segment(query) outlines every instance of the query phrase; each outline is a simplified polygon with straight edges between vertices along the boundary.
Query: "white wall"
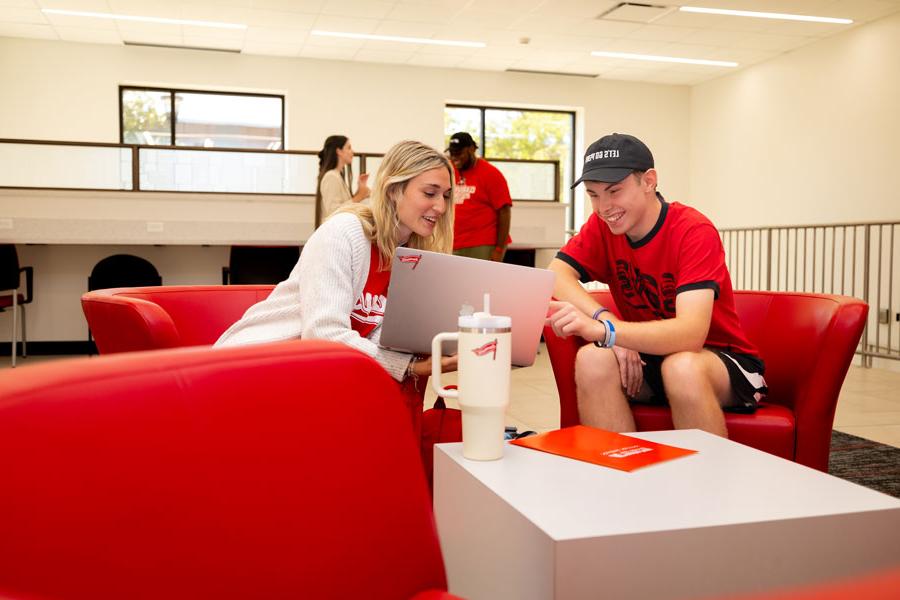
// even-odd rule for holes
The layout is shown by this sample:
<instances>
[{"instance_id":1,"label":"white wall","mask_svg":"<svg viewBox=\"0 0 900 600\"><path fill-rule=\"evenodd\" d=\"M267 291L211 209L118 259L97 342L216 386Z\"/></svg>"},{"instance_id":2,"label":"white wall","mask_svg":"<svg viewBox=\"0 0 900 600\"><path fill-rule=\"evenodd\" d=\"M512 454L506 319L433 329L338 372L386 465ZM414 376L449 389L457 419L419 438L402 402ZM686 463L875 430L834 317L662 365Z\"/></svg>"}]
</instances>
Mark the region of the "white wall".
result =
<instances>
[{"instance_id":1,"label":"white wall","mask_svg":"<svg viewBox=\"0 0 900 600\"><path fill-rule=\"evenodd\" d=\"M675 197L687 197L689 172L685 145L689 132L689 89L683 86L669 86L568 77L240 55L202 51L82 44L0 37L0 77L5 91L0 96L0 137L118 142L118 84L175 86L202 89L280 93L286 95L287 145L290 149L317 150L326 136L337 132L350 136L357 150L381 153L396 141L413 138L434 145L443 144L443 111L446 100L502 104L553 106L583 109L585 135L588 142L613 130L630 132L643 138L655 152L664 173L665 189Z\"/></svg>"},{"instance_id":2,"label":"white wall","mask_svg":"<svg viewBox=\"0 0 900 600\"><path fill-rule=\"evenodd\" d=\"M721 227L900 220L900 192L894 180L900 166L900 13L803 48L779 58L691 89L690 186L693 203Z\"/></svg>"},{"instance_id":3,"label":"white wall","mask_svg":"<svg viewBox=\"0 0 900 600\"><path fill-rule=\"evenodd\" d=\"M447 100L490 104L562 107L578 111L578 132L589 142L611 131L630 132L644 139L655 152L662 175L662 189L672 200L688 197L689 167L685 143L689 135L690 90L681 86L666 86L579 78L236 55L212 52L68 43L0 37L0 138L14 138L118 142L118 85L129 84L235 91L278 93L286 96L287 148L305 150L318 149L326 136L337 132L350 136L357 151L382 152L401 139L417 139L436 146L443 144L443 110ZM27 247L21 257L24 264L35 264L36 287L41 293L28 313L30 340L79 340L83 336L78 299L91 266L98 259L123 248L89 246ZM157 256L165 283L209 283L218 280L223 249L162 249L131 247L132 254ZM8 330L7 315L0 315L0 332ZM191 272L197 281L184 279Z\"/></svg>"}]
</instances>

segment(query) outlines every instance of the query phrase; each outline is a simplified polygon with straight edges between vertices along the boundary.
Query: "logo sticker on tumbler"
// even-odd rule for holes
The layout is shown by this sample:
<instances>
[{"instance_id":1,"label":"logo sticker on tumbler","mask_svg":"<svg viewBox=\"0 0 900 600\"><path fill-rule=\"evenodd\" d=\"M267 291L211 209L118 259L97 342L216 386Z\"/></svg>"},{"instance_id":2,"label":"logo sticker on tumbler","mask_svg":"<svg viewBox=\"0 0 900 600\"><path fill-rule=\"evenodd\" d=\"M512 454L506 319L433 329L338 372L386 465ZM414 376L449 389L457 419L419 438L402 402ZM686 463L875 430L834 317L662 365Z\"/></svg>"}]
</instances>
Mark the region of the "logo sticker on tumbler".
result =
<instances>
[{"instance_id":1,"label":"logo sticker on tumbler","mask_svg":"<svg viewBox=\"0 0 900 600\"><path fill-rule=\"evenodd\" d=\"M419 263L423 255L406 255L399 257L400 263L406 263L411 264L412 270L415 270Z\"/></svg>"},{"instance_id":2,"label":"logo sticker on tumbler","mask_svg":"<svg viewBox=\"0 0 900 600\"><path fill-rule=\"evenodd\" d=\"M495 339L483 345L478 348L473 349L472 352L477 356L484 356L490 353L494 353L493 354L492 360L496 360L497 346L498 341L495 337Z\"/></svg>"}]
</instances>

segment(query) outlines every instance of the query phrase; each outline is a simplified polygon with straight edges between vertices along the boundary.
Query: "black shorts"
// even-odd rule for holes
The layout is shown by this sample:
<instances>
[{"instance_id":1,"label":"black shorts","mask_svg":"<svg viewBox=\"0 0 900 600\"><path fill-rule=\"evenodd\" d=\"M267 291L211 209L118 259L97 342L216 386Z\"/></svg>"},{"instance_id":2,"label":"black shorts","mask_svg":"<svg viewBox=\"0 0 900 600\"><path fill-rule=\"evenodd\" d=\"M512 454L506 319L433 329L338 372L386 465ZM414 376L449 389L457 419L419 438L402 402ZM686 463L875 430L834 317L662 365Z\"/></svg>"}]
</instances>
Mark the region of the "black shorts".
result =
<instances>
[{"instance_id":1,"label":"black shorts","mask_svg":"<svg viewBox=\"0 0 900 600\"><path fill-rule=\"evenodd\" d=\"M720 358L726 367L734 394L733 402L722 407L726 412L751 413L757 409L759 401L765 400L767 392L766 382L763 376L765 367L761 358L750 355L730 352L717 348L705 347ZM646 363L643 367L643 378L654 395L647 402L658 404L666 404L667 400L663 383L661 368L664 356L640 353L642 360Z\"/></svg>"}]
</instances>

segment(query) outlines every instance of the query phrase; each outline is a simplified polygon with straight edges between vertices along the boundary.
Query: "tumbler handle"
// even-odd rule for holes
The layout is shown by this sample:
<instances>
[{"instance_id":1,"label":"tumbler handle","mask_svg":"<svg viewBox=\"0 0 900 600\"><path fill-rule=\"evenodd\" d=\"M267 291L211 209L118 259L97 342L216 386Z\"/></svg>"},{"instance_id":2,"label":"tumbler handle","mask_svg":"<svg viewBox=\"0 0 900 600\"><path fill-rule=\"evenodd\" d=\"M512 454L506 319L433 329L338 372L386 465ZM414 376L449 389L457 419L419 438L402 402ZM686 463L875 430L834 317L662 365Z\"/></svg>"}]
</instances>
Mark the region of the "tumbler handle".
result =
<instances>
[{"instance_id":1,"label":"tumbler handle","mask_svg":"<svg viewBox=\"0 0 900 600\"><path fill-rule=\"evenodd\" d=\"M443 387L440 380L441 374L442 343L445 341L458 341L459 336L459 332L444 332L436 335L432 341L432 353L431 357L432 363L432 376L431 380L433 389L440 396L452 398L458 398L459 393L457 389Z\"/></svg>"}]
</instances>

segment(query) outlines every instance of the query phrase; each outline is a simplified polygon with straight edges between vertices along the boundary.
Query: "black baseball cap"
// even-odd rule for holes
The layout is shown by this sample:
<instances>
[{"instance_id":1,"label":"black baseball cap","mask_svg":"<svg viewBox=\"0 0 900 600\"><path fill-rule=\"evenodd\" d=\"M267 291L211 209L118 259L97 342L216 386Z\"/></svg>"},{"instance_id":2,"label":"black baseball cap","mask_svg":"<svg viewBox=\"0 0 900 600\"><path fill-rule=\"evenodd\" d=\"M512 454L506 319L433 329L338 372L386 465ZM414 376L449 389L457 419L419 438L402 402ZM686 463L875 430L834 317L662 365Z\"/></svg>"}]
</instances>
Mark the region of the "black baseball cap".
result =
<instances>
[{"instance_id":1,"label":"black baseball cap","mask_svg":"<svg viewBox=\"0 0 900 600\"><path fill-rule=\"evenodd\" d=\"M477 144L469 133L463 132L459 132L452 135L450 138L447 150L452 153L457 152L465 148L472 147L478 148Z\"/></svg>"},{"instance_id":2,"label":"black baseball cap","mask_svg":"<svg viewBox=\"0 0 900 600\"><path fill-rule=\"evenodd\" d=\"M644 171L654 168L654 160L652 154L646 145L634 136L623 134L614 133L603 137L591 144L585 153L583 169L581 177L572 184L571 189L584 181L595 181L607 183L617 183L635 171Z\"/></svg>"}]
</instances>

